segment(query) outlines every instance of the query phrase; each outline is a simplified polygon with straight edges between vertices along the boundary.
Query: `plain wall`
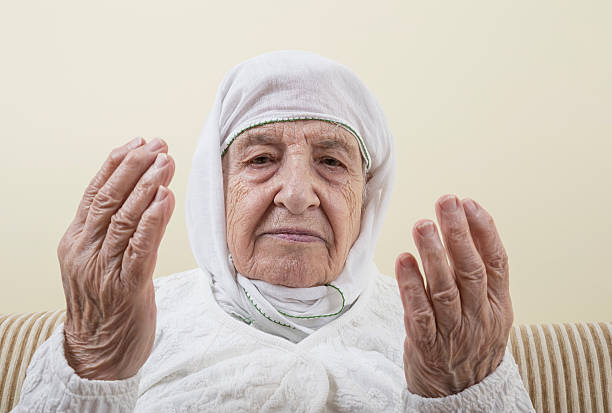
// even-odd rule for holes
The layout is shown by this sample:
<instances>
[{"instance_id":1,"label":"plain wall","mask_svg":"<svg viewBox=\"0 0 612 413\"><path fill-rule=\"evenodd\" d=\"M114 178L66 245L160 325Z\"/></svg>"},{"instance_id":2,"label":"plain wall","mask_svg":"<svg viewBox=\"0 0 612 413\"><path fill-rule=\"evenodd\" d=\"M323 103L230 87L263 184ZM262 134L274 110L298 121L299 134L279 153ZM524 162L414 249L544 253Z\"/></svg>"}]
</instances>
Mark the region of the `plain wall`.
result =
<instances>
[{"instance_id":1,"label":"plain wall","mask_svg":"<svg viewBox=\"0 0 612 413\"><path fill-rule=\"evenodd\" d=\"M318 0L307 2L267 1L219 1L3 2L0 6L0 120L2 192L0 206L0 313L52 310L65 306L56 247L72 218L85 188L111 150L136 136L165 138L177 167L171 187L176 196L176 207L160 248L155 277L196 267L185 228L185 192L193 151L221 78L233 65L260 53L281 49L304 49L318 53L351 67L377 96L387 115L397 143L398 176L392 202L376 252L376 261L382 272L394 276L394 258L404 250L419 256L410 232L418 218L435 219L434 202L447 192L475 199L493 215L510 259L511 291L517 323L611 320L612 272L608 263L611 249L612 156L612 4L608 1L525 1L475 2L341 1Z\"/></svg>"}]
</instances>

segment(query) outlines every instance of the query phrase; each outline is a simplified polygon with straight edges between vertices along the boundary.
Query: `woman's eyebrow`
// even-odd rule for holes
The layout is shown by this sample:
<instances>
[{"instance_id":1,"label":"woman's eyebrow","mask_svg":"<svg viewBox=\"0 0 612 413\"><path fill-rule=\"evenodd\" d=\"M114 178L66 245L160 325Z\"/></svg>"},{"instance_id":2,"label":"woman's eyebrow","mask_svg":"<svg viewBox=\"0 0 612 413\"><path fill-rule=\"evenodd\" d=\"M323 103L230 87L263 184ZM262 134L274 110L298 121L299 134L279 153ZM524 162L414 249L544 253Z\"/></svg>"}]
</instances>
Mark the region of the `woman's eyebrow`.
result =
<instances>
[{"instance_id":1,"label":"woman's eyebrow","mask_svg":"<svg viewBox=\"0 0 612 413\"><path fill-rule=\"evenodd\" d=\"M241 139L239 147L243 150L251 146L260 145L273 145L279 143L279 138L269 134L263 133L250 133L245 136Z\"/></svg>"},{"instance_id":2,"label":"woman's eyebrow","mask_svg":"<svg viewBox=\"0 0 612 413\"><path fill-rule=\"evenodd\" d=\"M344 151L349 156L354 153L354 149L346 141L332 138L327 138L316 142L312 145L326 149L339 149Z\"/></svg>"},{"instance_id":3,"label":"woman's eyebrow","mask_svg":"<svg viewBox=\"0 0 612 413\"><path fill-rule=\"evenodd\" d=\"M280 143L280 138L271 134L263 132L258 133L252 133L245 136L241 141L240 147L244 150L250 146L261 145L276 145ZM314 141L311 145L325 149L340 149L350 156L355 152L353 147L343 139L339 139L335 137L327 137Z\"/></svg>"}]
</instances>

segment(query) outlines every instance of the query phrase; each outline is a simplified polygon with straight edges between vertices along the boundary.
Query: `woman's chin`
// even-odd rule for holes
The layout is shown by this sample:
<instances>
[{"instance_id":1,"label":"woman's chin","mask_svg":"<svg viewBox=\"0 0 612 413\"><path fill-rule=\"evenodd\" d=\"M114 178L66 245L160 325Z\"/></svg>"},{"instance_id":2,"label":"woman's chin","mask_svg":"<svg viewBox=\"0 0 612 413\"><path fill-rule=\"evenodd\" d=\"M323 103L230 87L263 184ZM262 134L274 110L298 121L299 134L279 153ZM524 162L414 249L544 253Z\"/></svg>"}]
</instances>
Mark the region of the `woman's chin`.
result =
<instances>
[{"instance_id":1,"label":"woman's chin","mask_svg":"<svg viewBox=\"0 0 612 413\"><path fill-rule=\"evenodd\" d=\"M255 264L250 274L242 274L248 278L265 281L271 284L281 285L289 287L310 287L325 284L327 271L321 264L328 261L319 255L308 257L302 254L299 256L294 256L290 254L273 254L261 259L255 258Z\"/></svg>"}]
</instances>

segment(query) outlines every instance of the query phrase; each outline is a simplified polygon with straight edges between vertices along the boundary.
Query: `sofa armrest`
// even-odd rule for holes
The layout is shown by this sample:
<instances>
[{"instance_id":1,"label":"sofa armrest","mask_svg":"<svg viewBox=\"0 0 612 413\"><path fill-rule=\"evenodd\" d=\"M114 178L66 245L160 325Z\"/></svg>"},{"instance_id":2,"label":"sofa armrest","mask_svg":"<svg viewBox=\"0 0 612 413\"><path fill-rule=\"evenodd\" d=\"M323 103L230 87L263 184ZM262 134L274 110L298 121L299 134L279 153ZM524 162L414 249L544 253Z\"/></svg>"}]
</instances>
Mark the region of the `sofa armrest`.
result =
<instances>
[{"instance_id":1,"label":"sofa armrest","mask_svg":"<svg viewBox=\"0 0 612 413\"><path fill-rule=\"evenodd\" d=\"M26 374L26 370L37 347L49 338L54 329L65 319L65 310L56 310L58 311L0 315L0 412L9 412L19 399L20 391Z\"/></svg>"},{"instance_id":2,"label":"sofa armrest","mask_svg":"<svg viewBox=\"0 0 612 413\"><path fill-rule=\"evenodd\" d=\"M559 411L578 412L612 412L612 322L577 322L576 323L521 325L513 326L509 342L509 347L518 366L521 377L537 412L555 412Z\"/></svg>"}]
</instances>

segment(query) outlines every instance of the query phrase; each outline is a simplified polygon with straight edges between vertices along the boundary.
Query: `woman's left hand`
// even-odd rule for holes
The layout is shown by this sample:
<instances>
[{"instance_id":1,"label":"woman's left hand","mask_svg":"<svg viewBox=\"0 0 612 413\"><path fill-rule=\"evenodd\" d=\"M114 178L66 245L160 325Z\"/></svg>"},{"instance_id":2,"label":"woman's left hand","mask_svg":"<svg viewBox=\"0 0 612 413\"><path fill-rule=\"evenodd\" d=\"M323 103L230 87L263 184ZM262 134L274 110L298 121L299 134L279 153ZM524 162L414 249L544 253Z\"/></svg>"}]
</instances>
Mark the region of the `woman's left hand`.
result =
<instances>
[{"instance_id":1,"label":"woman's left hand","mask_svg":"<svg viewBox=\"0 0 612 413\"><path fill-rule=\"evenodd\" d=\"M509 273L508 258L491 215L477 204L470 209L471 199L460 201L453 195L445 195L438 200L435 209L444 240L444 247L431 220L418 220L413 229L413 236L423 262L427 283L426 288L415 257L408 253L401 254L396 261L396 274L403 306L406 335L404 346L404 368L408 391L426 397L441 397L457 393L479 382L496 369L503 359L513 320L513 311L509 291Z\"/></svg>"}]
</instances>

